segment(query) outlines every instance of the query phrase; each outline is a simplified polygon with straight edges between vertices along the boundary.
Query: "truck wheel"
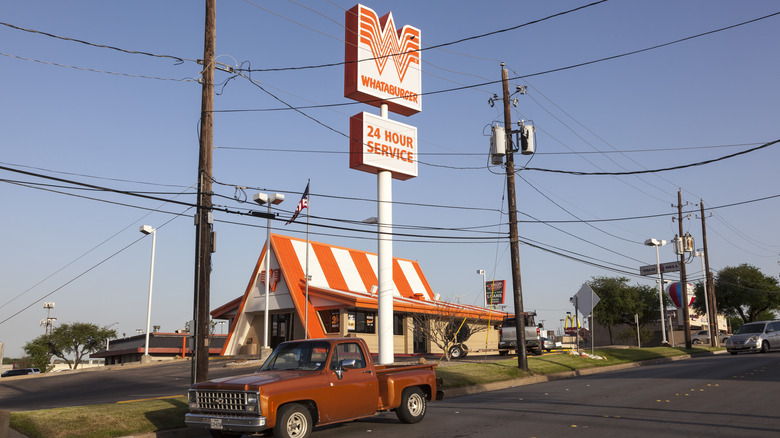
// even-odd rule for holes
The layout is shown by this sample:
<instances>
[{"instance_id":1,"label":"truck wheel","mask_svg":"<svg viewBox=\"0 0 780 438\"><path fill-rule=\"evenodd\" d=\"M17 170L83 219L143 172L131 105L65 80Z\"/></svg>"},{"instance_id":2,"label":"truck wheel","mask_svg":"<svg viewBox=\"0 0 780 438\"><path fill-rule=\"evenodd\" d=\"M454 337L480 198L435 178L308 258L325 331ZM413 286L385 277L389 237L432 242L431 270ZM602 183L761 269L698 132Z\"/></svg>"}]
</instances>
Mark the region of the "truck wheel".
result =
<instances>
[{"instance_id":1,"label":"truck wheel","mask_svg":"<svg viewBox=\"0 0 780 438\"><path fill-rule=\"evenodd\" d=\"M273 432L274 437L281 438L306 438L311 435L313 426L311 415L309 411L302 405L296 403L293 403L282 406L277 413L277 420Z\"/></svg>"},{"instance_id":2,"label":"truck wheel","mask_svg":"<svg viewBox=\"0 0 780 438\"><path fill-rule=\"evenodd\" d=\"M455 345L451 347L449 351L451 358L457 359L460 358L465 357L464 351L460 345Z\"/></svg>"},{"instance_id":3,"label":"truck wheel","mask_svg":"<svg viewBox=\"0 0 780 438\"><path fill-rule=\"evenodd\" d=\"M424 417L426 412L427 402L426 398L422 391L417 387L403 389L401 404L396 410L396 414L400 421L404 423L411 424L420 422Z\"/></svg>"},{"instance_id":4,"label":"truck wheel","mask_svg":"<svg viewBox=\"0 0 780 438\"><path fill-rule=\"evenodd\" d=\"M508 355L509 351L507 350L499 350L499 354L500 356L504 356Z\"/></svg>"}]
</instances>

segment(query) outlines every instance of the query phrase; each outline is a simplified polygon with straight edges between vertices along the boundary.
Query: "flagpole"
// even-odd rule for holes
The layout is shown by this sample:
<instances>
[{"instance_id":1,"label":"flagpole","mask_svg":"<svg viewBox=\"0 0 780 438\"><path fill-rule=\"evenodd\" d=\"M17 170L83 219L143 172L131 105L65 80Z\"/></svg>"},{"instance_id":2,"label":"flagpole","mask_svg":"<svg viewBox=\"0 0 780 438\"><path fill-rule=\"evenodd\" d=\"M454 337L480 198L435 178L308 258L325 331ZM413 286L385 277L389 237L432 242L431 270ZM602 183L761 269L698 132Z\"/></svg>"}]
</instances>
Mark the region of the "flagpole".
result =
<instances>
[{"instance_id":1,"label":"flagpole","mask_svg":"<svg viewBox=\"0 0 780 438\"><path fill-rule=\"evenodd\" d=\"M305 296L304 319L304 323L305 339L308 339L308 314L309 292L309 234L310 200L311 196L309 191L309 199L307 199L307 216L306 239L306 248L305 255L306 259L305 264ZM310 179L307 182L307 189L309 189Z\"/></svg>"},{"instance_id":2,"label":"flagpole","mask_svg":"<svg viewBox=\"0 0 780 438\"><path fill-rule=\"evenodd\" d=\"M307 210L306 244L305 253L305 292L304 315L304 339L308 339L308 327L309 277L309 213ZM309 201L309 189L310 179L309 179L305 190L292 217L284 224L287 225L295 221L304 208L308 209Z\"/></svg>"}]
</instances>

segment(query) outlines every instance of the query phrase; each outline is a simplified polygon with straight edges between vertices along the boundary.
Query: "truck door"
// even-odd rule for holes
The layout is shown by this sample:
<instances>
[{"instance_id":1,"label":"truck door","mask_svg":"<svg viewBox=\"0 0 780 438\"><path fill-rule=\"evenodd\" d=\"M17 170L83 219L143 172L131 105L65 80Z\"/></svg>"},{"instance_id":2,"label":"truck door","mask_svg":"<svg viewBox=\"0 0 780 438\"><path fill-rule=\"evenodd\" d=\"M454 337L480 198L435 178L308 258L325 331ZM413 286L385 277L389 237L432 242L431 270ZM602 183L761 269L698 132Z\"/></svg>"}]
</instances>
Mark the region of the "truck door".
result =
<instances>
[{"instance_id":1,"label":"truck door","mask_svg":"<svg viewBox=\"0 0 780 438\"><path fill-rule=\"evenodd\" d=\"M319 410L322 421L327 422L343 420L372 415L376 412L378 404L378 393L377 380L368 361L371 358L366 358L359 343L355 342L346 342L335 345L328 368L331 396ZM343 360L355 359L356 367L342 370L340 380L336 371Z\"/></svg>"}]
</instances>

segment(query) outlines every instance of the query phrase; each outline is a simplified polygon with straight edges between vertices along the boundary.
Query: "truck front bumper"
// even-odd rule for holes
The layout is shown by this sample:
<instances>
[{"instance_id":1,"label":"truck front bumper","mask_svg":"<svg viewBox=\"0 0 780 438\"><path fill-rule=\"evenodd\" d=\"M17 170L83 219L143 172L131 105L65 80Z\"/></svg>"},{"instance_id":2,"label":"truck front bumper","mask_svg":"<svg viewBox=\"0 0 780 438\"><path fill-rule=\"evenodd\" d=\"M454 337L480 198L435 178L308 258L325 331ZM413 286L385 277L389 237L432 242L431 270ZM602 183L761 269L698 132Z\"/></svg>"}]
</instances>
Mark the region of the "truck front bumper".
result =
<instances>
[{"instance_id":1,"label":"truck front bumper","mask_svg":"<svg viewBox=\"0 0 780 438\"><path fill-rule=\"evenodd\" d=\"M203 428L213 430L222 430L230 432L255 433L260 432L266 429L266 418L261 416L257 417L226 416L211 414L197 414L189 413L185 415L185 423L188 427Z\"/></svg>"}]
</instances>

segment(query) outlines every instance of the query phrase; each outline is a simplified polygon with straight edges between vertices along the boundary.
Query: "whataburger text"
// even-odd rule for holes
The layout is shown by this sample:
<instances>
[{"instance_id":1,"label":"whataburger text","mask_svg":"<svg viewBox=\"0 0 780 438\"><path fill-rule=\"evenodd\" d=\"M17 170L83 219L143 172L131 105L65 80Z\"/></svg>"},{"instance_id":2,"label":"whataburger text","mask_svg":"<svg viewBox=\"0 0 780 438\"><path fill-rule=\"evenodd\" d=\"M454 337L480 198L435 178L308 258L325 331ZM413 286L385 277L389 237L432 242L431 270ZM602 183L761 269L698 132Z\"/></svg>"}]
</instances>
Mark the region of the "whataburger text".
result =
<instances>
[{"instance_id":1,"label":"whataburger text","mask_svg":"<svg viewBox=\"0 0 780 438\"><path fill-rule=\"evenodd\" d=\"M412 91L407 90L398 86L393 85L383 81L378 80L361 74L361 79L363 86L372 89L418 104L418 94Z\"/></svg>"}]
</instances>

